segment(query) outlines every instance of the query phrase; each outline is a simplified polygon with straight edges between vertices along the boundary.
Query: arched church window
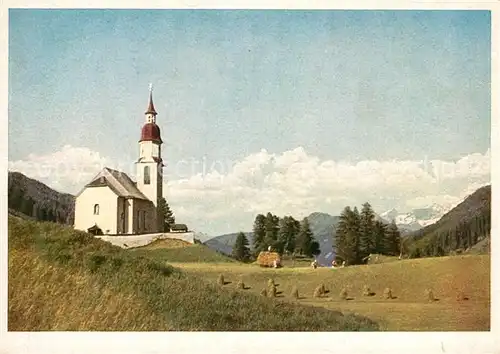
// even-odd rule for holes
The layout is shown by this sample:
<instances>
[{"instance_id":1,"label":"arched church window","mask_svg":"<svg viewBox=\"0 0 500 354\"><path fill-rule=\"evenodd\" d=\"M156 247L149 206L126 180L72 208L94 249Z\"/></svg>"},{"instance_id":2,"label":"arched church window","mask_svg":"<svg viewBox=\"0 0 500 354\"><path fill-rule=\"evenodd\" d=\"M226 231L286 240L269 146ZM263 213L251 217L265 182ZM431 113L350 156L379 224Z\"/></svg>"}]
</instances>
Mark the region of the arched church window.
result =
<instances>
[{"instance_id":1,"label":"arched church window","mask_svg":"<svg viewBox=\"0 0 500 354\"><path fill-rule=\"evenodd\" d=\"M99 204L95 204L94 207L94 215L99 215Z\"/></svg>"},{"instance_id":2,"label":"arched church window","mask_svg":"<svg viewBox=\"0 0 500 354\"><path fill-rule=\"evenodd\" d=\"M144 169L144 184L150 184L150 168L149 166L145 166Z\"/></svg>"}]
</instances>

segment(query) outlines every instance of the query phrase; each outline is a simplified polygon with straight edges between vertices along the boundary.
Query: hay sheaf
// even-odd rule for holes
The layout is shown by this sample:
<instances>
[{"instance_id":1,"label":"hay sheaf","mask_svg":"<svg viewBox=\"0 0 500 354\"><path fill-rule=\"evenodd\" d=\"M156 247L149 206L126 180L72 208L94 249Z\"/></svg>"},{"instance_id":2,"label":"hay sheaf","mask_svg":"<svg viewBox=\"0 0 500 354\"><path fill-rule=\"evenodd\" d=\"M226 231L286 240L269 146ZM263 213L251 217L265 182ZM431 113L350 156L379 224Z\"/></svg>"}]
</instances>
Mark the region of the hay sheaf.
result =
<instances>
[{"instance_id":1,"label":"hay sheaf","mask_svg":"<svg viewBox=\"0 0 500 354\"><path fill-rule=\"evenodd\" d=\"M345 286L341 291L339 295L340 299L345 300L349 299L348 298L348 294L347 289Z\"/></svg>"},{"instance_id":2,"label":"hay sheaf","mask_svg":"<svg viewBox=\"0 0 500 354\"><path fill-rule=\"evenodd\" d=\"M260 252L257 258L257 259L256 263L262 267L274 267L274 261L275 261L279 264L281 264L281 259L278 253L274 252L265 251L261 252Z\"/></svg>"},{"instance_id":3,"label":"hay sheaf","mask_svg":"<svg viewBox=\"0 0 500 354\"><path fill-rule=\"evenodd\" d=\"M386 299L393 299L394 297L392 291L392 289L390 288L385 288L383 293L383 297Z\"/></svg>"}]
</instances>

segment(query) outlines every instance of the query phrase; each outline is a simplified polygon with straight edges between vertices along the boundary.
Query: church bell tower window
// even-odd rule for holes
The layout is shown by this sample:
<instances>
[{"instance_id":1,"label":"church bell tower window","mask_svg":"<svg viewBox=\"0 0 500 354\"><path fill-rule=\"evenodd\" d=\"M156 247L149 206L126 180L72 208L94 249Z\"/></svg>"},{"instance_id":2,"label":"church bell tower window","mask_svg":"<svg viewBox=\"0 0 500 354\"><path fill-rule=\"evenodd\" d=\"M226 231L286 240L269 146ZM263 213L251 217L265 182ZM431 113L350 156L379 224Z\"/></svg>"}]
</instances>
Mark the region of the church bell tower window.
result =
<instances>
[{"instance_id":1,"label":"church bell tower window","mask_svg":"<svg viewBox=\"0 0 500 354\"><path fill-rule=\"evenodd\" d=\"M95 204L94 207L94 215L99 215L99 204Z\"/></svg>"},{"instance_id":2,"label":"church bell tower window","mask_svg":"<svg viewBox=\"0 0 500 354\"><path fill-rule=\"evenodd\" d=\"M146 185L151 183L150 178L150 168L149 166L145 166L144 169L144 184L146 184Z\"/></svg>"}]
</instances>

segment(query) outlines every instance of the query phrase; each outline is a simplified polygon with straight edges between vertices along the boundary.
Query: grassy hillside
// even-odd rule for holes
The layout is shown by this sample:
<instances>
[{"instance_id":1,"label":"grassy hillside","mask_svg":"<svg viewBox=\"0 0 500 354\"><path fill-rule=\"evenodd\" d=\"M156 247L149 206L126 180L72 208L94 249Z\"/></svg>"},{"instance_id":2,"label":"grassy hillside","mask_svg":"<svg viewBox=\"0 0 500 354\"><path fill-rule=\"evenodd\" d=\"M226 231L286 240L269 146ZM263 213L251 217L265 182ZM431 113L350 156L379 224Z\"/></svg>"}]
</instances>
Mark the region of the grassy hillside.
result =
<instances>
[{"instance_id":1,"label":"grassy hillside","mask_svg":"<svg viewBox=\"0 0 500 354\"><path fill-rule=\"evenodd\" d=\"M9 216L8 239L9 252L8 297L8 327L9 331L56 330L118 330L123 331L146 330L290 330L373 330L378 327L375 322L355 315L345 315L340 312L281 302L277 299L263 298L245 290L224 289L202 275L188 274L153 258L133 251L124 250L79 231L53 223L42 223Z\"/></svg>"},{"instance_id":2,"label":"grassy hillside","mask_svg":"<svg viewBox=\"0 0 500 354\"><path fill-rule=\"evenodd\" d=\"M205 245L201 244L192 244L178 240L170 240L157 240L150 244L145 246L132 249L129 250L139 255L143 255L162 262L192 262L215 263L237 262L237 261L212 249Z\"/></svg>"},{"instance_id":3,"label":"grassy hillside","mask_svg":"<svg viewBox=\"0 0 500 354\"><path fill-rule=\"evenodd\" d=\"M348 312L354 312L370 318L378 323L383 330L400 331L441 331L464 330L485 331L490 329L490 256L467 255L463 256L414 259L397 261L397 258L385 259L386 263L355 266L337 269L327 268L313 269L309 267L297 268L268 269L242 264L215 264L185 263L177 265L189 273L215 281L219 274L223 274L226 280L232 282L226 287L233 287L235 282L241 279L247 287L249 292L257 293L265 287L269 278L273 278L278 285L279 299L288 302L298 302L290 296L293 287L297 287L300 296L299 303ZM313 297L314 291L320 284L324 284L329 293L320 298ZM391 288L395 298L390 300L383 298L384 288ZM426 288L432 290L437 301L429 302L425 293ZM363 296L362 292L365 285L371 288L374 296ZM343 300L338 296L342 290L346 288L349 300Z\"/></svg>"}]
</instances>

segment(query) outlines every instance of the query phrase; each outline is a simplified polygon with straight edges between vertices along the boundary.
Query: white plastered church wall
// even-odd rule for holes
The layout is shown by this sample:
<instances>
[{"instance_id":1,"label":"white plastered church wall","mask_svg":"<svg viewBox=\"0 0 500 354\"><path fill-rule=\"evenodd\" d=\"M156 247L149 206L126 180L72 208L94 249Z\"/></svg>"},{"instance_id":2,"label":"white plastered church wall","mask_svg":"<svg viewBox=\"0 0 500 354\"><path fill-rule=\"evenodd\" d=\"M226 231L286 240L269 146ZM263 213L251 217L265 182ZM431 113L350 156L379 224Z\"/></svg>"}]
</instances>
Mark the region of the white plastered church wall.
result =
<instances>
[{"instance_id":1,"label":"white plastered church wall","mask_svg":"<svg viewBox=\"0 0 500 354\"><path fill-rule=\"evenodd\" d=\"M75 229L87 231L91 227L96 225L101 229L103 233L116 234L117 232L117 224L116 220L117 214L117 204L118 196L108 187L105 186L101 187L86 187L76 199L75 206ZM96 210L96 204L98 210Z\"/></svg>"},{"instance_id":2,"label":"white plastered church wall","mask_svg":"<svg viewBox=\"0 0 500 354\"><path fill-rule=\"evenodd\" d=\"M133 233L136 234L158 232L157 225L156 208L152 202L138 199L134 199L133 202L133 208L132 206L133 214Z\"/></svg>"}]
</instances>

